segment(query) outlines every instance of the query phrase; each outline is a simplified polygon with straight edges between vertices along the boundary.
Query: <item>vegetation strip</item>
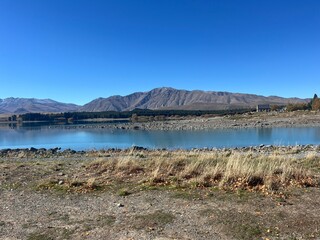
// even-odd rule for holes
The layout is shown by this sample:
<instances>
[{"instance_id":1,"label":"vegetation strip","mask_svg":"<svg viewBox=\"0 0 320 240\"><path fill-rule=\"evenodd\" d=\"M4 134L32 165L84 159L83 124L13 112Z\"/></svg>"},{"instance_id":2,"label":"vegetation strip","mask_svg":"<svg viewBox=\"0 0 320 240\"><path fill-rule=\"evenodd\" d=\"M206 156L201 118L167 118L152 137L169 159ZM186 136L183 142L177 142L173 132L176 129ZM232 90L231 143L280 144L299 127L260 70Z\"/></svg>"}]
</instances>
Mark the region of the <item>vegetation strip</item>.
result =
<instances>
[{"instance_id":1,"label":"vegetation strip","mask_svg":"<svg viewBox=\"0 0 320 240\"><path fill-rule=\"evenodd\" d=\"M2 186L18 186L22 182L8 176L23 171L24 178L28 178L28 173L33 174L30 179L38 190L54 190L69 192L86 192L109 189L114 185L122 182L129 183L136 189L142 189L154 186L159 187L186 188L211 188L226 189L234 191L242 190L262 192L266 194L280 194L286 189L292 187L319 187L320 158L318 146L306 146L286 147L263 146L255 148L208 150L178 150L174 151L160 150L150 150L138 147L124 150L108 150L81 152L70 150L61 151L57 149L51 150L36 149L24 150L0 150L1 161L0 166L5 173L1 178ZM131 193L125 186L116 190L119 195L125 196Z\"/></svg>"}]
</instances>

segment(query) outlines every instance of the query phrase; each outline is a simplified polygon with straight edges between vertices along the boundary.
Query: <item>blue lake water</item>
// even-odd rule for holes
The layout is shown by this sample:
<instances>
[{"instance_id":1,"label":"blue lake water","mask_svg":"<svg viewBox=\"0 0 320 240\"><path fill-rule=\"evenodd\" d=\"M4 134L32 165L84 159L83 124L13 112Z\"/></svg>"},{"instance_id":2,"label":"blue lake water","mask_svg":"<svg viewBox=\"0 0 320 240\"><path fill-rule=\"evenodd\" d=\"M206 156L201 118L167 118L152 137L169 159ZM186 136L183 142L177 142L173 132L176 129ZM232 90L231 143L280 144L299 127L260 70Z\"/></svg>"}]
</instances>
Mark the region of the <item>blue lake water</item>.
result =
<instances>
[{"instance_id":1,"label":"blue lake water","mask_svg":"<svg viewBox=\"0 0 320 240\"><path fill-rule=\"evenodd\" d=\"M294 128L269 128L235 129L205 130L193 131L154 131L132 130L115 130L96 128L77 128L73 129L65 128L53 128L49 126L39 126L37 127L23 127L12 129L8 127L0 127L0 149L11 148L28 148L32 147L39 148L49 148L60 147L63 149L70 148L76 150L103 149L112 148L126 148L134 146L141 146L149 148L187 149L194 148L202 148L206 147L211 148L254 146L262 144L270 145L320 144L320 127Z\"/></svg>"}]
</instances>

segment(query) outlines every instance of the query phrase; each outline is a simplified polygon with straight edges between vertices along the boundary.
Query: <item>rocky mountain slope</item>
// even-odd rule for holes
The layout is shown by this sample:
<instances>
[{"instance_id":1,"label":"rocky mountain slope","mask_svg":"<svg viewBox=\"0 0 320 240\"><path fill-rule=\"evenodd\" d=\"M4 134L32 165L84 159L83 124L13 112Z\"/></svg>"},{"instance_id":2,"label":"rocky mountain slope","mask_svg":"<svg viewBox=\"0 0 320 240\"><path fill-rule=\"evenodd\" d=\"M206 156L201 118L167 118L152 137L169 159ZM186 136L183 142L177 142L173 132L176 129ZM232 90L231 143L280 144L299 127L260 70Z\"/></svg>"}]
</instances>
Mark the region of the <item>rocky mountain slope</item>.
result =
<instances>
[{"instance_id":1,"label":"rocky mountain slope","mask_svg":"<svg viewBox=\"0 0 320 240\"><path fill-rule=\"evenodd\" d=\"M60 112L77 111L79 108L79 106L74 104L70 104L58 102L50 99L44 99L24 98L8 98L4 99L0 99L0 113L13 113L17 114L33 112Z\"/></svg>"},{"instance_id":2,"label":"rocky mountain slope","mask_svg":"<svg viewBox=\"0 0 320 240\"><path fill-rule=\"evenodd\" d=\"M106 98L99 98L92 101L80 108L81 111L87 111L91 112L98 111L117 111L132 110L136 108L147 109L174 109L197 110L209 110L239 108L254 107L258 104L284 104L302 102L308 102L304 99L292 98L285 98L274 96L267 97L251 94L245 94L224 92L204 91L197 90L191 91L183 90L179 90L171 88L157 88L147 92L138 92L125 96L113 96Z\"/></svg>"},{"instance_id":3,"label":"rocky mountain slope","mask_svg":"<svg viewBox=\"0 0 320 240\"><path fill-rule=\"evenodd\" d=\"M106 98L98 98L82 106L71 104L62 103L49 99L19 98L12 98L0 99L0 113L11 113L18 114L32 112L59 112L82 111L94 112L97 111L121 111L132 110L136 108L147 109L155 109L206 110L216 110L254 107L258 104L275 104L282 105L290 103L306 102L310 101L306 99L290 98L285 98L274 96L267 97L251 94L245 94L225 92L204 91L196 90L192 91L180 90L164 87L145 92L136 92L126 96L113 96Z\"/></svg>"}]
</instances>

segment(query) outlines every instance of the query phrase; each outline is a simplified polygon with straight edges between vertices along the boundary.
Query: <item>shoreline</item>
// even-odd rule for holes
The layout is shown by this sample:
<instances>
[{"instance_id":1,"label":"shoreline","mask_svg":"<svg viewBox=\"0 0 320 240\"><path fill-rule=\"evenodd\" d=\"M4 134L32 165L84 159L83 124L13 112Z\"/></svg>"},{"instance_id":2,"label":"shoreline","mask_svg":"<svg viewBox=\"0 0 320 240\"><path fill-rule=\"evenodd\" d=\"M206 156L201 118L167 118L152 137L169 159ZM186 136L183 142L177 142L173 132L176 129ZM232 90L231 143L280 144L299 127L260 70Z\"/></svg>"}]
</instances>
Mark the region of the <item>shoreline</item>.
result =
<instances>
[{"instance_id":1,"label":"shoreline","mask_svg":"<svg viewBox=\"0 0 320 240\"><path fill-rule=\"evenodd\" d=\"M131 121L123 123L119 122L115 123L110 122L106 123L96 123L94 124L88 123L69 125L50 125L50 128L82 129L88 129L93 128L117 130L157 130L166 131L177 130L181 131L188 130L203 130L226 129L238 129L261 128L274 128L305 127L320 127L320 112L300 111L295 112L288 112L280 113L276 112L264 113L248 113L235 115L217 116L183 117L179 119L174 118L158 121L153 121L137 122Z\"/></svg>"},{"instance_id":2,"label":"shoreline","mask_svg":"<svg viewBox=\"0 0 320 240\"><path fill-rule=\"evenodd\" d=\"M135 152L144 152L149 154L156 153L173 153L177 154L196 153L215 153L219 154L228 152L245 153L252 153L264 155L270 154L274 152L281 153L299 153L301 156L313 152L320 156L320 145L309 144L303 145L292 145L288 146L272 145L266 145L262 144L257 146L218 148L203 148L181 149L153 149L136 146L122 149L118 148L95 149L89 150L84 150L62 149L58 147L54 148L36 148L32 147L28 148L0 149L0 160L11 159L29 160L36 159L43 159L71 157L78 157L82 159L100 156L101 157L110 156L110 154L115 154L117 155L134 153Z\"/></svg>"},{"instance_id":3,"label":"shoreline","mask_svg":"<svg viewBox=\"0 0 320 240\"><path fill-rule=\"evenodd\" d=\"M186 119L166 121L150 122L142 122L121 124L110 127L120 129L150 130L204 130L227 129L239 129L262 128L274 128L305 127L320 127L320 112L298 112L280 113L273 112L269 113L248 113L236 115L232 115L213 117L199 117Z\"/></svg>"}]
</instances>

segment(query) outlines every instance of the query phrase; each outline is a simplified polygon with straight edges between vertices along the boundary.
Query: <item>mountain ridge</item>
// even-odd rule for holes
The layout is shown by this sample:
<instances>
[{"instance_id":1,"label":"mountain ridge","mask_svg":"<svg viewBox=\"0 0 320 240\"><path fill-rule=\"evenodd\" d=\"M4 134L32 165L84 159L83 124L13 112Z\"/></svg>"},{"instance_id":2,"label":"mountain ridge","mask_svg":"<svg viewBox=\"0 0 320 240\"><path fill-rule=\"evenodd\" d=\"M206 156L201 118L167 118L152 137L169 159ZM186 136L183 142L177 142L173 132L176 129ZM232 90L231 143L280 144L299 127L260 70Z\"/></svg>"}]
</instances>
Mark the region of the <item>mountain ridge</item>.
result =
<instances>
[{"instance_id":1,"label":"mountain ridge","mask_svg":"<svg viewBox=\"0 0 320 240\"><path fill-rule=\"evenodd\" d=\"M25 113L32 113L53 112L51 113L63 112L76 111L78 110L80 106L70 103L64 103L49 99L24 98L19 98L9 97L10 98L0 99L0 113L22 114Z\"/></svg>"},{"instance_id":2,"label":"mountain ridge","mask_svg":"<svg viewBox=\"0 0 320 240\"><path fill-rule=\"evenodd\" d=\"M238 93L234 93L223 91L184 90L167 87L162 87L143 92L135 92L125 96L115 95L106 98L100 97L95 99L82 106L70 103L64 103L49 99L23 98L16 98L12 97L3 99L0 99L0 113L7 113L16 114L40 112L63 112L84 111L88 112L111 111L128 111L136 108L158 110L216 110L242 108L254 107L258 104L267 104L284 105L290 103L306 103L310 99L290 98L285 98L277 96L265 96L252 94Z\"/></svg>"},{"instance_id":3,"label":"mountain ridge","mask_svg":"<svg viewBox=\"0 0 320 240\"><path fill-rule=\"evenodd\" d=\"M282 105L290 103L307 102L307 99L291 98L284 98L276 96L271 96L267 97L259 95L252 94L234 93L218 91L186 90L180 90L168 87L154 88L150 91L142 92L137 92L124 96L111 96L107 98L98 98L84 105L80 109L80 111L86 111L90 112L99 111L125 111L132 110L136 108L149 109L158 109L197 110L214 110L238 108L254 107L258 104L275 104Z\"/></svg>"}]
</instances>

